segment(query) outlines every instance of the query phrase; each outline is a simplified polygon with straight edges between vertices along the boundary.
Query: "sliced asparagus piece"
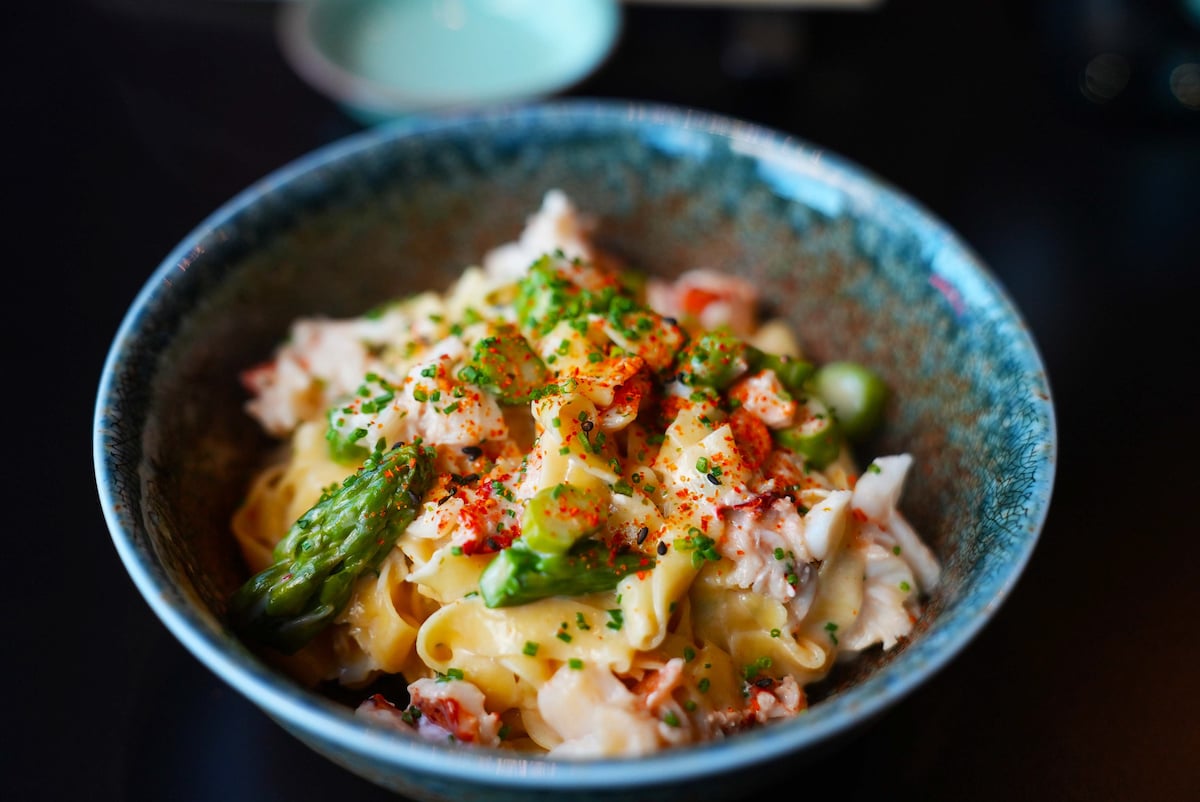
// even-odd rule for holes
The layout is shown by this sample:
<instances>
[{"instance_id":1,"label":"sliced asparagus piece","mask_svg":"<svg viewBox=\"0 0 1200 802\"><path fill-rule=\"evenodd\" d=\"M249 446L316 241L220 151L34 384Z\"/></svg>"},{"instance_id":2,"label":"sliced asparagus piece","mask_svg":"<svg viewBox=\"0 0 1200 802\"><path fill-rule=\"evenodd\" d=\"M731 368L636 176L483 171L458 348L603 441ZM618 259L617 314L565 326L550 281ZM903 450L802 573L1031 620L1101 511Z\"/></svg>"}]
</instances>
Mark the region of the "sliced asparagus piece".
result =
<instances>
[{"instance_id":1,"label":"sliced asparagus piece","mask_svg":"<svg viewBox=\"0 0 1200 802\"><path fill-rule=\"evenodd\" d=\"M327 493L293 525L274 550L275 563L246 582L230 600L230 616L235 629L249 638L289 653L296 651L334 620L348 602L356 580L365 572L376 568L414 517L434 477L434 450L413 444L371 454L358 472L347 478L341 486Z\"/></svg>"}]
</instances>

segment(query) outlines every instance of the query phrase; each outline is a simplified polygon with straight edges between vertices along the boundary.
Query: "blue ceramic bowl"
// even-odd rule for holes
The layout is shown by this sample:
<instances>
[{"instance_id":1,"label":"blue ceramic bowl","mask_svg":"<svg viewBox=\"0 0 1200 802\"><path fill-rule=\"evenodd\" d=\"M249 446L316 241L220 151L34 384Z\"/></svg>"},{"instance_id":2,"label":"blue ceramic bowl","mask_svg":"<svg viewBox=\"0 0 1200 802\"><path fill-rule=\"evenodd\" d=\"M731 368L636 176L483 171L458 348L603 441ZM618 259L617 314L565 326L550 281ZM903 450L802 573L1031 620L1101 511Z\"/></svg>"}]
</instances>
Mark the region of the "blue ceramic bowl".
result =
<instances>
[{"instance_id":1,"label":"blue ceramic bowl","mask_svg":"<svg viewBox=\"0 0 1200 802\"><path fill-rule=\"evenodd\" d=\"M581 102L529 107L374 130L322 149L258 182L203 222L160 266L135 300L115 339L100 385L95 420L95 467L103 506L118 551L136 584L165 624L197 658L316 751L382 785L428 799L645 798L718 798L743 792L857 728L932 676L979 631L1009 592L1030 555L1048 509L1055 464L1054 414L1044 370L1028 330L996 281L946 226L899 193L839 158L759 127L705 114L657 107ZM363 727L345 707L305 690L260 660L231 634L223 619L225 600L245 577L227 523L268 443L243 411L237 371L267 356L298 314L358 314L386 297L446 284L490 246L514 237L547 188L560 187L599 218L600 242L637 265L667 275L701 264L748 276L796 327L815 358L848 357L879 367L894 391L885 429L870 453L911 451L918 461L902 506L942 559L945 574L908 644L840 668L805 716L714 743L637 760L570 763L502 752L437 745Z\"/></svg>"}]
</instances>

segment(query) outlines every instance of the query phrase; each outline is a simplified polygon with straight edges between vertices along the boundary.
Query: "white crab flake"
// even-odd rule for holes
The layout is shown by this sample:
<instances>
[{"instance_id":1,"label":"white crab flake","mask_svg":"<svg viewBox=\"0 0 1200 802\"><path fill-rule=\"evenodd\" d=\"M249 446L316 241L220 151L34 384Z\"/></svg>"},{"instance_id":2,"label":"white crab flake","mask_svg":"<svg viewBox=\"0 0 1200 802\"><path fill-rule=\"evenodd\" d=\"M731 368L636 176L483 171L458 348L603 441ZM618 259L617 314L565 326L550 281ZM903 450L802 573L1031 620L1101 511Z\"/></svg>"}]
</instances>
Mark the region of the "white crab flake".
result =
<instances>
[{"instance_id":1,"label":"white crab flake","mask_svg":"<svg viewBox=\"0 0 1200 802\"><path fill-rule=\"evenodd\" d=\"M770 689L754 689L754 702L751 706L756 723L762 724L773 719L792 718L803 709L805 702L803 693L799 686L791 676L787 676L774 687Z\"/></svg>"},{"instance_id":2,"label":"white crab flake","mask_svg":"<svg viewBox=\"0 0 1200 802\"><path fill-rule=\"evenodd\" d=\"M854 490L852 507L868 520L893 537L905 560L912 568L923 591L930 592L936 585L940 571L939 562L897 508L905 477L913 462L911 455L900 455L877 458L858 480Z\"/></svg>"},{"instance_id":3,"label":"white crab flake","mask_svg":"<svg viewBox=\"0 0 1200 802\"><path fill-rule=\"evenodd\" d=\"M499 715L487 712L484 705L485 699L483 692L469 681L443 678L438 679L422 678L408 686L412 706L422 712L417 722L418 733L425 739L444 743L450 739L487 746L496 746L500 744L499 732L501 723Z\"/></svg>"},{"instance_id":4,"label":"white crab flake","mask_svg":"<svg viewBox=\"0 0 1200 802\"><path fill-rule=\"evenodd\" d=\"M860 549L865 561L862 605L852 627L839 637L841 649L846 652L856 652L880 642L885 650L892 648L900 638L908 635L914 623L914 616L907 604L913 596L913 575L907 563L888 548L872 543Z\"/></svg>"},{"instance_id":5,"label":"white crab flake","mask_svg":"<svg viewBox=\"0 0 1200 802\"><path fill-rule=\"evenodd\" d=\"M727 327L740 336L747 336L753 332L757 324L758 293L754 285L745 279L710 270L698 269L684 272L673 283L654 280L647 282L647 303L655 311L664 316L679 319L694 318L703 329L710 330Z\"/></svg>"},{"instance_id":6,"label":"white crab flake","mask_svg":"<svg viewBox=\"0 0 1200 802\"><path fill-rule=\"evenodd\" d=\"M790 426L796 413L797 405L787 392L773 370L763 370L740 380L731 390L730 395L741 401L741 407L756 417L771 429L780 429Z\"/></svg>"},{"instance_id":7,"label":"white crab flake","mask_svg":"<svg viewBox=\"0 0 1200 802\"><path fill-rule=\"evenodd\" d=\"M243 384L254 396L246 405L247 410L271 435L286 436L301 422L319 417L335 401L352 393L367 373L379 367L362 340L359 322L354 320L302 319L293 324L288 343L280 349L273 360L245 371L242 375Z\"/></svg>"},{"instance_id":8,"label":"white crab flake","mask_svg":"<svg viewBox=\"0 0 1200 802\"><path fill-rule=\"evenodd\" d=\"M493 279L515 281L524 276L531 264L543 256L561 250L567 259L579 258L586 261L592 259L592 250L587 238L587 226L564 193L558 190L547 191L540 210L530 217L518 241L499 246L488 253L483 260L485 270Z\"/></svg>"},{"instance_id":9,"label":"white crab flake","mask_svg":"<svg viewBox=\"0 0 1200 802\"><path fill-rule=\"evenodd\" d=\"M660 749L659 721L646 710L637 696L631 691L605 667L588 664L579 669L563 664L538 691L538 711L545 722L563 741L549 751L556 757L581 758L640 756Z\"/></svg>"},{"instance_id":10,"label":"white crab flake","mask_svg":"<svg viewBox=\"0 0 1200 802\"><path fill-rule=\"evenodd\" d=\"M720 553L732 561L735 567L728 577L729 582L738 587L747 588L785 603L796 595L796 587L788 581L789 575L796 575L797 567L811 560L804 538L804 523L793 505L787 499L777 499L765 508L742 508L729 511L724 537L719 544Z\"/></svg>"},{"instance_id":11,"label":"white crab flake","mask_svg":"<svg viewBox=\"0 0 1200 802\"><path fill-rule=\"evenodd\" d=\"M356 397L340 410L332 422L336 429L344 434L360 429L367 434L357 442L370 451L381 440L388 444L412 441L419 437L428 445L458 447L477 444L486 440L501 440L507 436L507 425L500 407L492 395L472 385L461 383L454 376L456 365L466 349L457 338L448 338L435 346L430 354L392 386L392 399L380 410L362 411L364 398Z\"/></svg>"}]
</instances>

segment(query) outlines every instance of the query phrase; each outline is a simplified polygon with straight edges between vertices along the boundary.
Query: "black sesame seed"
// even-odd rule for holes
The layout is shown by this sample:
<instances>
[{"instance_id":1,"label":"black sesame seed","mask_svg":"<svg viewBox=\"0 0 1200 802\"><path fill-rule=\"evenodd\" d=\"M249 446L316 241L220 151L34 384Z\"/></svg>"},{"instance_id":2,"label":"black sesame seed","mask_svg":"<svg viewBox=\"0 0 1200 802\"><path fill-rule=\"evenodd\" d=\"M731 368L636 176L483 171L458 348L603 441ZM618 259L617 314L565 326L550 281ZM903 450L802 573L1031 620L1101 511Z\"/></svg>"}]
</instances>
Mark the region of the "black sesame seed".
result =
<instances>
[{"instance_id":1,"label":"black sesame seed","mask_svg":"<svg viewBox=\"0 0 1200 802\"><path fill-rule=\"evenodd\" d=\"M721 484L720 480L711 472L706 475L706 477L711 484L718 486L722 485Z\"/></svg>"},{"instance_id":2,"label":"black sesame seed","mask_svg":"<svg viewBox=\"0 0 1200 802\"><path fill-rule=\"evenodd\" d=\"M466 446L461 449L462 453L471 459L479 459L483 454L482 449L476 446Z\"/></svg>"},{"instance_id":3,"label":"black sesame seed","mask_svg":"<svg viewBox=\"0 0 1200 802\"><path fill-rule=\"evenodd\" d=\"M666 542L660 540L657 546L657 553L661 556L666 554L668 547Z\"/></svg>"},{"instance_id":4,"label":"black sesame seed","mask_svg":"<svg viewBox=\"0 0 1200 802\"><path fill-rule=\"evenodd\" d=\"M649 533L649 527L642 527L639 531L637 535L637 544L639 545L643 544Z\"/></svg>"},{"instance_id":5,"label":"black sesame seed","mask_svg":"<svg viewBox=\"0 0 1200 802\"><path fill-rule=\"evenodd\" d=\"M499 551L500 547L499 543L492 537L488 536L485 540L487 547L493 551Z\"/></svg>"},{"instance_id":6,"label":"black sesame seed","mask_svg":"<svg viewBox=\"0 0 1200 802\"><path fill-rule=\"evenodd\" d=\"M763 677L754 683L757 687L765 689L773 686L774 682L771 678Z\"/></svg>"},{"instance_id":7,"label":"black sesame seed","mask_svg":"<svg viewBox=\"0 0 1200 802\"><path fill-rule=\"evenodd\" d=\"M673 326L678 325L677 319L673 317L664 317L663 319L665 323Z\"/></svg>"},{"instance_id":8,"label":"black sesame seed","mask_svg":"<svg viewBox=\"0 0 1200 802\"><path fill-rule=\"evenodd\" d=\"M584 432L591 432L594 427L594 422L590 420L586 420L582 422L581 427Z\"/></svg>"}]
</instances>

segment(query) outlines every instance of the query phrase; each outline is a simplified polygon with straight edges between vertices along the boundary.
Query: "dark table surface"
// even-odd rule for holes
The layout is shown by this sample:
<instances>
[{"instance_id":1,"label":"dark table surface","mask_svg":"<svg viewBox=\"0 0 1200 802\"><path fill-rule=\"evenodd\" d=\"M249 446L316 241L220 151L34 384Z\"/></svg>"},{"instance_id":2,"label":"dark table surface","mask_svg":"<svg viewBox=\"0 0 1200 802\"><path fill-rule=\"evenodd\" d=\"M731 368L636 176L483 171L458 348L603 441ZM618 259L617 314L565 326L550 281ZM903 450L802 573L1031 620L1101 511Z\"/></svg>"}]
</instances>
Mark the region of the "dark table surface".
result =
<instances>
[{"instance_id":1,"label":"dark table surface","mask_svg":"<svg viewBox=\"0 0 1200 802\"><path fill-rule=\"evenodd\" d=\"M1048 365L1059 414L1061 456L1053 506L1035 557L1005 607L959 658L845 749L801 771L793 787L848 799L1200 799L1200 424L1200 333L1200 114L1173 96L1169 77L1179 64L1200 63L1200 23L1185 3L1073 2L1052 3L887 3L871 13L630 7L618 48L602 69L571 93L681 103L770 125L855 160L909 193L951 224L990 264L1030 322ZM116 558L97 503L90 454L91 408L103 357L125 309L158 262L203 217L249 183L301 154L360 128L290 72L275 45L272 4L207 0L94 0L15 13L5 23L6 131L19 145L6 154L10 287L5 332L16 470L8 479L6 619L4 799L262 800L385 799L388 795L309 752L196 662L153 617Z\"/></svg>"}]
</instances>

